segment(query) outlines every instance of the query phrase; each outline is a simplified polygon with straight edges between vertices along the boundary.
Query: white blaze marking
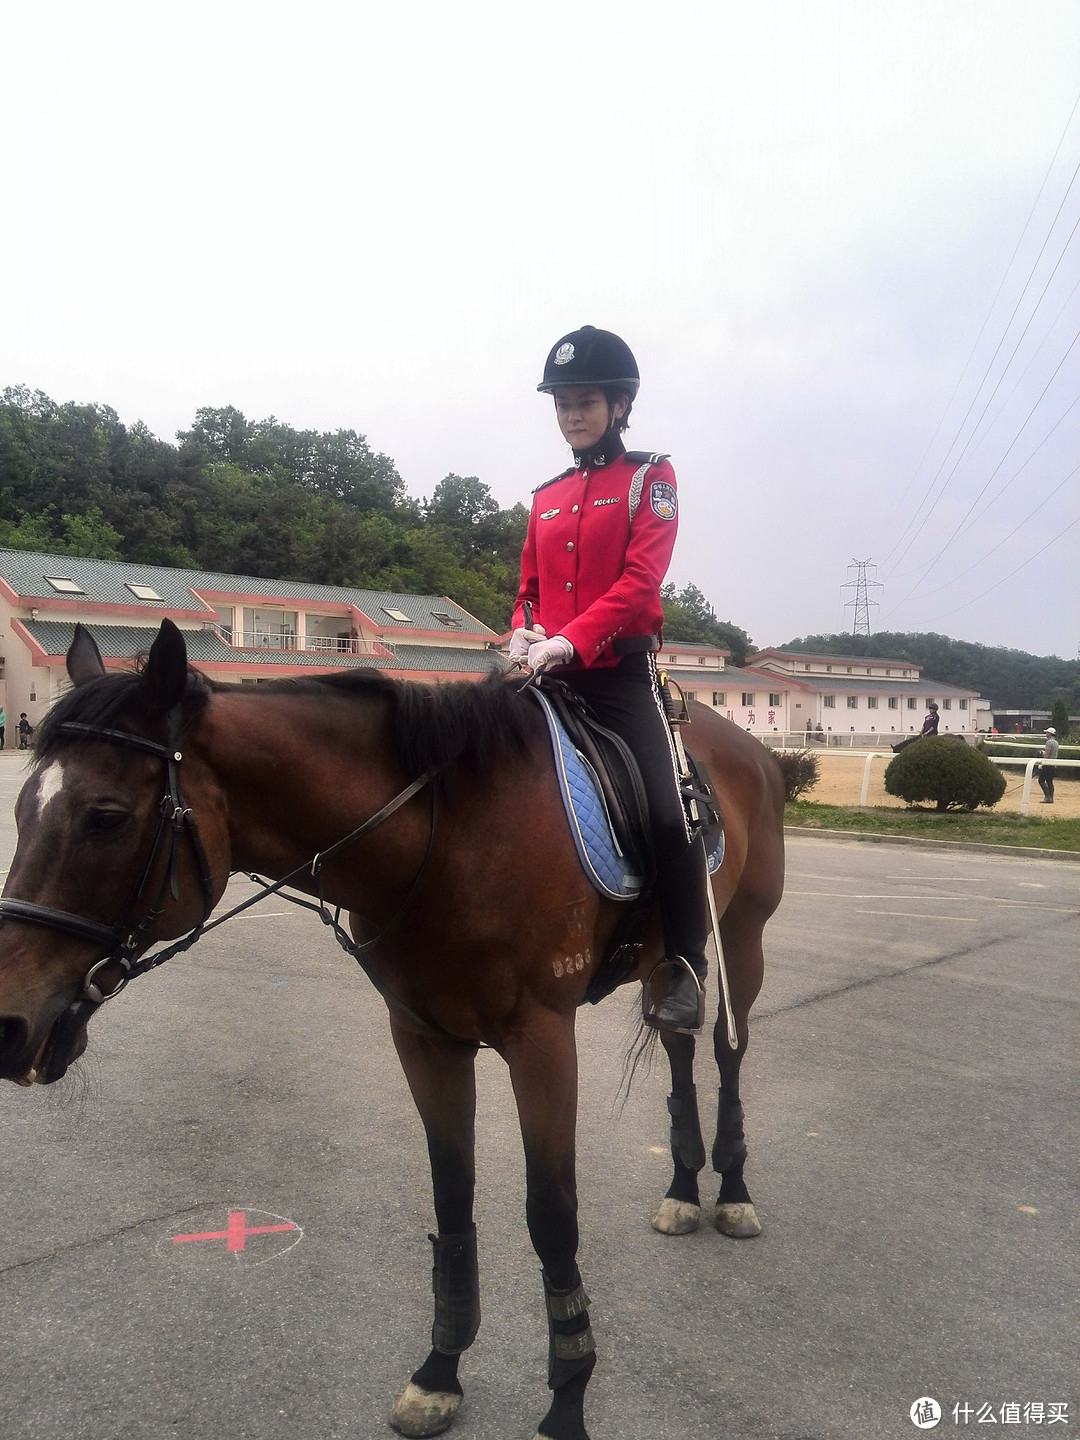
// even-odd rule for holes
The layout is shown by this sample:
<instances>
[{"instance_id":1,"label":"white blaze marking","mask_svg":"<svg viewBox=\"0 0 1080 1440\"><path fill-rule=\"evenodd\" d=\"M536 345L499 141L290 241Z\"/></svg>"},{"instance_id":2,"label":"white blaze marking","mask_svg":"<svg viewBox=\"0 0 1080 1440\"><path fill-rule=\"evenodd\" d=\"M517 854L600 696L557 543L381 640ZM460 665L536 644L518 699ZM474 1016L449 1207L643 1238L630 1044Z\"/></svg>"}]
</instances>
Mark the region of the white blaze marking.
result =
<instances>
[{"instance_id":1,"label":"white blaze marking","mask_svg":"<svg viewBox=\"0 0 1080 1440\"><path fill-rule=\"evenodd\" d=\"M64 778L62 762L58 760L51 763L41 774L37 795L38 809L38 819L42 817L47 806L60 792L63 788Z\"/></svg>"}]
</instances>

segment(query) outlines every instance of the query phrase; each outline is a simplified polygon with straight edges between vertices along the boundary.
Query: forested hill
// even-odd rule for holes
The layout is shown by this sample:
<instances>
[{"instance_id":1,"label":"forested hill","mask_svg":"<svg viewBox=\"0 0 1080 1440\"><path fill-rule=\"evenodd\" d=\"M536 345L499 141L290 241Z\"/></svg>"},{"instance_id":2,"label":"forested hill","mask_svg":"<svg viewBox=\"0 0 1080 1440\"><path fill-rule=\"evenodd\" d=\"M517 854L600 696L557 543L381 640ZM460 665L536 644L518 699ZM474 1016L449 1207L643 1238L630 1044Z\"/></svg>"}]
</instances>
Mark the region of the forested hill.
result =
<instances>
[{"instance_id":1,"label":"forested hill","mask_svg":"<svg viewBox=\"0 0 1080 1440\"><path fill-rule=\"evenodd\" d=\"M775 647L786 651L902 659L919 663L927 677L976 689L997 708L1037 707L1049 709L1055 699L1062 699L1074 715L1080 707L1080 661L1034 655L1018 650L957 640L935 633L881 632L869 637L846 634L809 635Z\"/></svg>"},{"instance_id":2,"label":"forested hill","mask_svg":"<svg viewBox=\"0 0 1080 1440\"><path fill-rule=\"evenodd\" d=\"M98 404L60 404L22 386L0 392L0 546L395 591L448 595L497 631L505 630L518 581L520 555L528 514L523 504L503 511L479 479L449 474L423 502L409 497L391 458L372 451L364 436L350 430L323 433L297 430L272 418L254 423L233 407L200 409L177 445L157 439L142 422L126 427L112 408Z\"/></svg>"}]
</instances>

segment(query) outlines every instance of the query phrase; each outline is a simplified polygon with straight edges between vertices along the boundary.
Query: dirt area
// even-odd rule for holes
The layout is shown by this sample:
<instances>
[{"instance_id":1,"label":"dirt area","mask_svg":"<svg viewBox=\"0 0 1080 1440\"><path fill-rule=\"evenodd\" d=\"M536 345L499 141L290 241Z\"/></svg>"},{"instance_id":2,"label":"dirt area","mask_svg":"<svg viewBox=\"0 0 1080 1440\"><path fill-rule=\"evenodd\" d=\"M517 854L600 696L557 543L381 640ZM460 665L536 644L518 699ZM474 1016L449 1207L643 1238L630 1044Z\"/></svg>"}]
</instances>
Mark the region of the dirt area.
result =
<instances>
[{"instance_id":1,"label":"dirt area","mask_svg":"<svg viewBox=\"0 0 1080 1440\"><path fill-rule=\"evenodd\" d=\"M857 751L818 752L820 775L818 783L802 797L806 801L846 806L858 806L866 755ZM1036 779L1033 779L1028 809L1029 816L1052 815L1067 818L1080 817L1080 780L1063 778L1067 772L1059 771L1055 783L1055 802L1053 807L1040 805L1042 797ZM890 806L904 808L904 802L885 793L883 778L890 756L872 759L867 799L867 806ZM1018 766L1008 766L1004 768L1007 784L1006 793L994 808L996 812L1020 812L1024 771ZM1080 771L1071 771L1072 776L1080 776Z\"/></svg>"}]
</instances>

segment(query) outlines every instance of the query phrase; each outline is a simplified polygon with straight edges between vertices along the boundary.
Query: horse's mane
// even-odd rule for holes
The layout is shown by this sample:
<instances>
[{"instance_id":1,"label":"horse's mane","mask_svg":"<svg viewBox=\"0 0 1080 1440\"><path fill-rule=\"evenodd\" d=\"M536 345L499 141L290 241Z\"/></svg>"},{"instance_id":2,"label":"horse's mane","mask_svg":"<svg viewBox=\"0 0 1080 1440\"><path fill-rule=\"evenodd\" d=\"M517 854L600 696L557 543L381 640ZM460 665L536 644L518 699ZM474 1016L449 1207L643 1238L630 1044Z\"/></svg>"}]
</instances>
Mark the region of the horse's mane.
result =
<instances>
[{"instance_id":1,"label":"horse's mane","mask_svg":"<svg viewBox=\"0 0 1080 1440\"><path fill-rule=\"evenodd\" d=\"M387 703L390 710L390 729L397 761L406 774L416 777L432 768L444 773L458 763L477 771L526 750L530 735L536 733L538 709L518 694L518 686L506 682L495 672L480 681L437 685L398 680L375 669L358 669L321 676L271 680L243 693L256 697L279 695L308 696L314 700L336 696ZM69 720L100 727L117 727L132 711L141 681L139 671L106 674L68 692L55 703L36 729L33 765L45 764L62 744L71 744L73 739L59 728ZM212 680L190 666L182 706L187 725L212 701L214 693L240 691L238 684Z\"/></svg>"},{"instance_id":2,"label":"horse's mane","mask_svg":"<svg viewBox=\"0 0 1080 1440\"><path fill-rule=\"evenodd\" d=\"M132 708L140 685L141 674L138 670L109 673L70 690L57 700L36 727L33 750L33 766L37 767L49 761L60 746L73 744L73 737L61 731L63 723L73 721L97 727L117 728ZM190 723L209 703L212 685L199 671L189 668L182 704L185 722Z\"/></svg>"},{"instance_id":3,"label":"horse's mane","mask_svg":"<svg viewBox=\"0 0 1080 1440\"><path fill-rule=\"evenodd\" d=\"M418 776L433 768L444 774L458 763L476 771L525 752L530 736L536 733L539 710L518 693L518 686L505 681L497 671L476 682L454 682L442 685L400 680L375 669L355 669L319 676L272 680L259 685L256 693L318 696L334 695L385 702L390 709L390 729L397 762L408 776ZM235 684L209 681L211 691L238 689Z\"/></svg>"}]
</instances>

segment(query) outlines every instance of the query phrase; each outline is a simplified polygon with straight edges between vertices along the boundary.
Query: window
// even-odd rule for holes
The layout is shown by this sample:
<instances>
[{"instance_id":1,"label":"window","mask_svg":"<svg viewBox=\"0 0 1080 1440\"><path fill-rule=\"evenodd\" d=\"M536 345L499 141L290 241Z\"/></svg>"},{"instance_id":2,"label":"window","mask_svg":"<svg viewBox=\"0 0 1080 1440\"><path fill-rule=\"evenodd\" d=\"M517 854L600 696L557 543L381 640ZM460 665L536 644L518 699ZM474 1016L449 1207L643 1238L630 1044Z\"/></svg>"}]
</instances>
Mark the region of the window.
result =
<instances>
[{"instance_id":1,"label":"window","mask_svg":"<svg viewBox=\"0 0 1080 1440\"><path fill-rule=\"evenodd\" d=\"M745 707L753 707L755 703L755 697L754 693L748 692L742 692L741 699L741 704Z\"/></svg>"},{"instance_id":2,"label":"window","mask_svg":"<svg viewBox=\"0 0 1080 1440\"><path fill-rule=\"evenodd\" d=\"M70 578L47 575L43 577L55 591L65 594L85 594L84 589Z\"/></svg>"},{"instance_id":3,"label":"window","mask_svg":"<svg viewBox=\"0 0 1080 1440\"><path fill-rule=\"evenodd\" d=\"M874 709L878 708L878 697L874 696L867 696L867 709Z\"/></svg>"},{"instance_id":4,"label":"window","mask_svg":"<svg viewBox=\"0 0 1080 1440\"><path fill-rule=\"evenodd\" d=\"M383 613L396 622L404 624L413 624L412 618L400 610L384 606L382 607Z\"/></svg>"},{"instance_id":5,"label":"window","mask_svg":"<svg viewBox=\"0 0 1080 1440\"><path fill-rule=\"evenodd\" d=\"M675 664L677 659L676 654L669 654L668 659L668 664Z\"/></svg>"},{"instance_id":6,"label":"window","mask_svg":"<svg viewBox=\"0 0 1080 1440\"><path fill-rule=\"evenodd\" d=\"M809 672L811 669L811 665L808 663L804 663L804 671Z\"/></svg>"},{"instance_id":7,"label":"window","mask_svg":"<svg viewBox=\"0 0 1080 1440\"><path fill-rule=\"evenodd\" d=\"M706 665L706 657L701 655L698 659L698 665Z\"/></svg>"},{"instance_id":8,"label":"window","mask_svg":"<svg viewBox=\"0 0 1080 1440\"><path fill-rule=\"evenodd\" d=\"M769 707L778 708L781 703L781 694L778 692L770 692L768 701Z\"/></svg>"},{"instance_id":9,"label":"window","mask_svg":"<svg viewBox=\"0 0 1080 1440\"><path fill-rule=\"evenodd\" d=\"M835 708L835 695L827 694L822 697L823 708Z\"/></svg>"},{"instance_id":10,"label":"window","mask_svg":"<svg viewBox=\"0 0 1080 1440\"><path fill-rule=\"evenodd\" d=\"M847 708L853 710L858 708L858 695L849 695L847 698Z\"/></svg>"},{"instance_id":11,"label":"window","mask_svg":"<svg viewBox=\"0 0 1080 1440\"><path fill-rule=\"evenodd\" d=\"M942 706L944 710L951 710L952 706L952 702L950 698L943 699Z\"/></svg>"},{"instance_id":12,"label":"window","mask_svg":"<svg viewBox=\"0 0 1080 1440\"><path fill-rule=\"evenodd\" d=\"M696 692L688 691L684 695L685 700L689 703L697 700Z\"/></svg>"},{"instance_id":13,"label":"window","mask_svg":"<svg viewBox=\"0 0 1080 1440\"><path fill-rule=\"evenodd\" d=\"M866 673L869 677L873 672L871 667L867 667L866 669Z\"/></svg>"},{"instance_id":14,"label":"window","mask_svg":"<svg viewBox=\"0 0 1080 1440\"><path fill-rule=\"evenodd\" d=\"M935 698L931 696L926 698L926 705L928 709L930 705L935 703L934 699Z\"/></svg>"},{"instance_id":15,"label":"window","mask_svg":"<svg viewBox=\"0 0 1080 1440\"><path fill-rule=\"evenodd\" d=\"M832 673L832 665L828 663L825 667L826 673Z\"/></svg>"},{"instance_id":16,"label":"window","mask_svg":"<svg viewBox=\"0 0 1080 1440\"><path fill-rule=\"evenodd\" d=\"M162 598L151 586L147 585L126 582L125 586L137 600L164 603Z\"/></svg>"},{"instance_id":17,"label":"window","mask_svg":"<svg viewBox=\"0 0 1080 1440\"><path fill-rule=\"evenodd\" d=\"M968 708L968 703L967 699L960 699L958 703L960 711L966 711Z\"/></svg>"},{"instance_id":18,"label":"window","mask_svg":"<svg viewBox=\"0 0 1080 1440\"><path fill-rule=\"evenodd\" d=\"M888 699L888 708L892 710L898 709L898 697L894 696L890 696Z\"/></svg>"},{"instance_id":19,"label":"window","mask_svg":"<svg viewBox=\"0 0 1080 1440\"><path fill-rule=\"evenodd\" d=\"M903 669L902 674L903 678L909 678L910 672L908 669Z\"/></svg>"},{"instance_id":20,"label":"window","mask_svg":"<svg viewBox=\"0 0 1080 1440\"><path fill-rule=\"evenodd\" d=\"M917 699L913 697L908 697L906 703L907 710L915 710L917 707Z\"/></svg>"},{"instance_id":21,"label":"window","mask_svg":"<svg viewBox=\"0 0 1080 1440\"><path fill-rule=\"evenodd\" d=\"M432 610L431 615L437 620L446 628L458 629L462 629L462 623L460 619L446 612L436 611Z\"/></svg>"},{"instance_id":22,"label":"window","mask_svg":"<svg viewBox=\"0 0 1080 1440\"><path fill-rule=\"evenodd\" d=\"M726 692L716 692L714 691L712 695L712 704L716 707L726 707Z\"/></svg>"},{"instance_id":23,"label":"window","mask_svg":"<svg viewBox=\"0 0 1080 1440\"><path fill-rule=\"evenodd\" d=\"M890 676L891 674L891 669L886 667L885 672L884 672L886 676Z\"/></svg>"},{"instance_id":24,"label":"window","mask_svg":"<svg viewBox=\"0 0 1080 1440\"><path fill-rule=\"evenodd\" d=\"M849 667L846 667L846 673L848 674L852 674L853 670L851 666L847 666Z\"/></svg>"}]
</instances>

